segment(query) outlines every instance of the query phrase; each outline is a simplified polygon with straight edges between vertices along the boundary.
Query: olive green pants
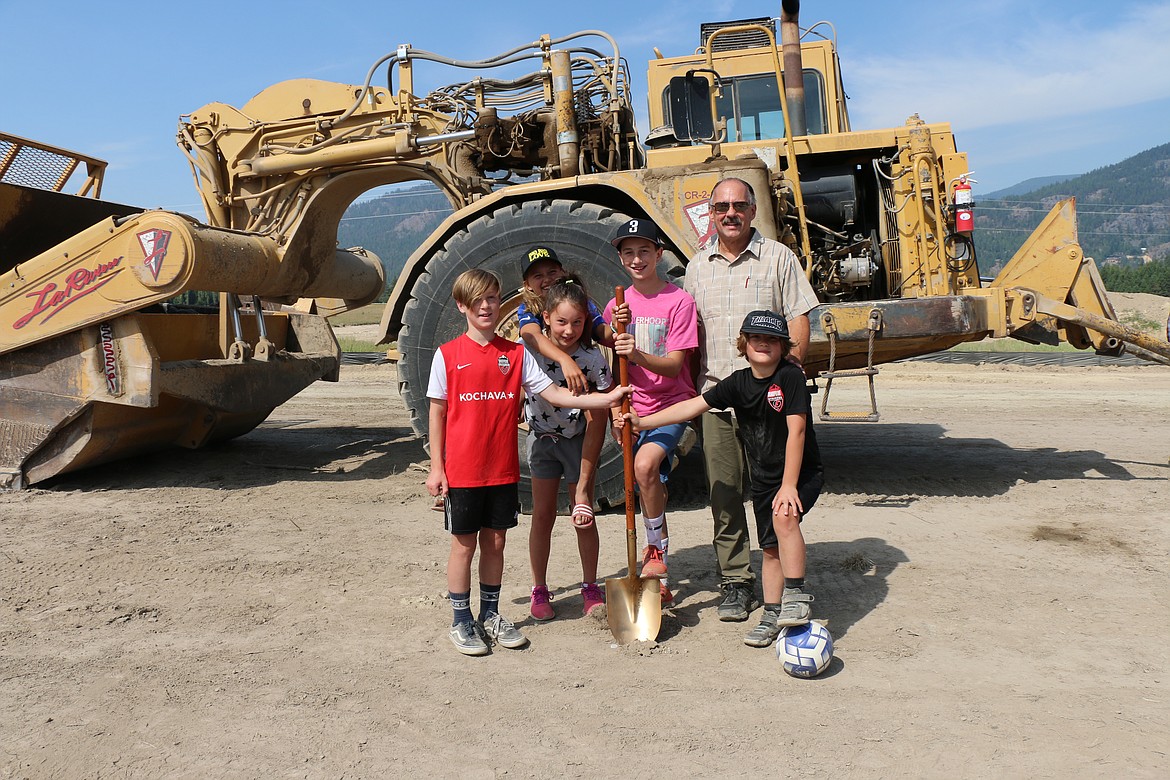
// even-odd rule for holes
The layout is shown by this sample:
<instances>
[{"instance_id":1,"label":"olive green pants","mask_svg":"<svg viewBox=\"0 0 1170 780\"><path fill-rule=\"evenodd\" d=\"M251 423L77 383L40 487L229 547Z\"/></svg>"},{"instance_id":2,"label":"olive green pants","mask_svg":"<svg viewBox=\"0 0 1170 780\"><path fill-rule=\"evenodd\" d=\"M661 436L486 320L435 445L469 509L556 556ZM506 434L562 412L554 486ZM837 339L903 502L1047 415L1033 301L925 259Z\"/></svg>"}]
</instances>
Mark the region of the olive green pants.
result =
<instances>
[{"instance_id":1,"label":"olive green pants","mask_svg":"<svg viewBox=\"0 0 1170 780\"><path fill-rule=\"evenodd\" d=\"M745 458L738 434L738 427L730 411L709 411L702 415L703 452L709 489L710 503L714 526L713 543L718 562L722 582L754 583L754 576L750 566L750 539L743 497Z\"/></svg>"}]
</instances>

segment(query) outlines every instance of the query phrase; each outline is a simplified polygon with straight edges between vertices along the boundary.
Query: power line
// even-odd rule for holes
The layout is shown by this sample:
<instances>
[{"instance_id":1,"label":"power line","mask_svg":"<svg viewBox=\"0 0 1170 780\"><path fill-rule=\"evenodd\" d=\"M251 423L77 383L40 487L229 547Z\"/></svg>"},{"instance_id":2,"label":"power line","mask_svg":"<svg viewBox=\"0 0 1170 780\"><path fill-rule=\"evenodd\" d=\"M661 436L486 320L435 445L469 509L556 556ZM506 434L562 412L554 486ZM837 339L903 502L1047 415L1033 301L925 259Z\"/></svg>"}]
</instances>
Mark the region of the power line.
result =
<instances>
[{"instance_id":1,"label":"power line","mask_svg":"<svg viewBox=\"0 0 1170 780\"><path fill-rule=\"evenodd\" d=\"M1077 216L1084 216L1127 215L1131 216L1152 217L1170 216L1170 210L1163 206L1158 206L1159 211L1153 212L1142 212L1085 208L1077 207ZM977 206L980 211L1018 212L1035 213L1048 213L1050 208L1013 208L990 206Z\"/></svg>"},{"instance_id":2,"label":"power line","mask_svg":"<svg viewBox=\"0 0 1170 780\"><path fill-rule=\"evenodd\" d=\"M1170 234L1141 231L1130 233L1125 233L1077 230L1078 235L1105 236L1120 238L1131 238L1135 239L1144 238L1166 238L1170 239ZM986 228L980 227L975 230L987 233L1032 233L1035 229L1021 228Z\"/></svg>"},{"instance_id":3,"label":"power line","mask_svg":"<svg viewBox=\"0 0 1170 780\"><path fill-rule=\"evenodd\" d=\"M984 200L976 199L976 206L989 203L1021 204L1042 206L1045 210L1051 209L1051 204L1048 204L1044 201L1020 201L1001 199L986 199ZM1106 207L1129 208L1166 208L1166 204L1130 204L1110 203L1101 205ZM1080 212L1083 204L1078 204L1077 208ZM984 206L984 208L994 208L996 207ZM1089 203L1089 208L1093 205Z\"/></svg>"},{"instance_id":4,"label":"power line","mask_svg":"<svg viewBox=\"0 0 1170 780\"><path fill-rule=\"evenodd\" d=\"M403 197L415 197L435 195L441 194L437 187L419 188L393 192L381 193L355 201L355 203L367 203L373 201Z\"/></svg>"},{"instance_id":5,"label":"power line","mask_svg":"<svg viewBox=\"0 0 1170 780\"><path fill-rule=\"evenodd\" d=\"M341 218L341 222L347 221L376 219L393 218L424 214L438 214L436 213L448 214L453 213L451 209L434 209L432 210L426 210L393 214L371 215L366 216L346 217Z\"/></svg>"}]
</instances>

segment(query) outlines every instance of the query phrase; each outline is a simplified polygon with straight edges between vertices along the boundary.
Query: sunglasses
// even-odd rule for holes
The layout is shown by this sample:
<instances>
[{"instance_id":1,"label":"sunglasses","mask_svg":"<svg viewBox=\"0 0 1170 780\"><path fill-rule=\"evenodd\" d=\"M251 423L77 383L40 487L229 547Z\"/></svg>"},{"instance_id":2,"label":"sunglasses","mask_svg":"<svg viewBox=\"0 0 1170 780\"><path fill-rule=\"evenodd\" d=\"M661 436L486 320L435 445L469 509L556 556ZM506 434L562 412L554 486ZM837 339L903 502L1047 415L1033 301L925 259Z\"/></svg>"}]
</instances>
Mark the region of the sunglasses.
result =
<instances>
[{"instance_id":1,"label":"sunglasses","mask_svg":"<svg viewBox=\"0 0 1170 780\"><path fill-rule=\"evenodd\" d=\"M744 213L754 205L746 201L736 201L734 202L713 202L710 204L713 211L720 214L726 213L732 208L739 213Z\"/></svg>"}]
</instances>

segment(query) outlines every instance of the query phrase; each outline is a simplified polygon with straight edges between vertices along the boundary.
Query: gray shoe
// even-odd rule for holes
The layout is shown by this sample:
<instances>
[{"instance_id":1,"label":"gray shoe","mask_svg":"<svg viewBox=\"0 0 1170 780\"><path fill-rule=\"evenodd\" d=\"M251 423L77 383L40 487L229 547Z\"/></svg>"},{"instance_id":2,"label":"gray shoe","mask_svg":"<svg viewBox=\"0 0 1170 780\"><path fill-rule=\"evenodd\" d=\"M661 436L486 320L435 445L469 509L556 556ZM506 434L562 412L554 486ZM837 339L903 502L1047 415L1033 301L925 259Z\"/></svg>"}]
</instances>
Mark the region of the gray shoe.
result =
<instances>
[{"instance_id":1,"label":"gray shoe","mask_svg":"<svg viewBox=\"0 0 1170 780\"><path fill-rule=\"evenodd\" d=\"M490 640L495 643L510 649L518 649L527 645L528 641L512 622L508 620L498 613L491 613L483 622L483 628Z\"/></svg>"},{"instance_id":2,"label":"gray shoe","mask_svg":"<svg viewBox=\"0 0 1170 780\"><path fill-rule=\"evenodd\" d=\"M449 636L452 642L461 653L470 656L481 656L489 653L489 648L480 634L474 621L466 621L456 624L450 628Z\"/></svg>"},{"instance_id":3,"label":"gray shoe","mask_svg":"<svg viewBox=\"0 0 1170 780\"><path fill-rule=\"evenodd\" d=\"M717 611L719 620L724 621L741 622L747 620L751 611L759 606L759 602L755 598L752 583L727 582L721 585L724 598Z\"/></svg>"},{"instance_id":4,"label":"gray shoe","mask_svg":"<svg viewBox=\"0 0 1170 780\"><path fill-rule=\"evenodd\" d=\"M808 624L811 619L811 603L814 599L813 595L800 591L786 588L783 593L778 624L780 626L794 626Z\"/></svg>"},{"instance_id":5,"label":"gray shoe","mask_svg":"<svg viewBox=\"0 0 1170 780\"><path fill-rule=\"evenodd\" d=\"M760 623L744 637L744 643L750 647L764 648L769 647L776 639L782 629L778 623L779 613L766 608L761 616Z\"/></svg>"}]
</instances>

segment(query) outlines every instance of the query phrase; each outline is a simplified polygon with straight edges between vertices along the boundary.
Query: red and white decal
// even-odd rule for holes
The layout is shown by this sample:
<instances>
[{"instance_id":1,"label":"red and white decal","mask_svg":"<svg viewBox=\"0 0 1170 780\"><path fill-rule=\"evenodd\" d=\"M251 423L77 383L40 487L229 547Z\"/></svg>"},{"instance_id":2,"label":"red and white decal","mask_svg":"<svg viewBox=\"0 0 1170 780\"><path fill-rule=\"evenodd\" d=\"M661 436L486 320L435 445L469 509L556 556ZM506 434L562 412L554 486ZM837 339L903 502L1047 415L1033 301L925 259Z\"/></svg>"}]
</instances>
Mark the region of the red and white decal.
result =
<instances>
[{"instance_id":1,"label":"red and white decal","mask_svg":"<svg viewBox=\"0 0 1170 780\"><path fill-rule=\"evenodd\" d=\"M108 392L112 396L120 396L122 392L119 369L117 348L112 328L109 323L100 323L99 328L99 342L102 367Z\"/></svg>"},{"instance_id":2,"label":"red and white decal","mask_svg":"<svg viewBox=\"0 0 1170 780\"><path fill-rule=\"evenodd\" d=\"M784 404L784 396L781 389L778 385L772 384L767 391L767 399L769 404L775 411L779 412L783 410Z\"/></svg>"},{"instance_id":3,"label":"red and white decal","mask_svg":"<svg viewBox=\"0 0 1170 780\"><path fill-rule=\"evenodd\" d=\"M701 245L707 242L714 232L714 224L711 218L709 202L705 199L685 207L684 211Z\"/></svg>"},{"instance_id":4,"label":"red and white decal","mask_svg":"<svg viewBox=\"0 0 1170 780\"><path fill-rule=\"evenodd\" d=\"M159 229L152 229L137 233L137 238L143 251L145 258L143 265L151 270L153 278L157 281L167 250L171 234L170 231Z\"/></svg>"},{"instance_id":5,"label":"red and white decal","mask_svg":"<svg viewBox=\"0 0 1170 780\"><path fill-rule=\"evenodd\" d=\"M509 359L504 355L500 355L497 362L498 367L502 374L506 375L509 373L511 366Z\"/></svg>"}]
</instances>

